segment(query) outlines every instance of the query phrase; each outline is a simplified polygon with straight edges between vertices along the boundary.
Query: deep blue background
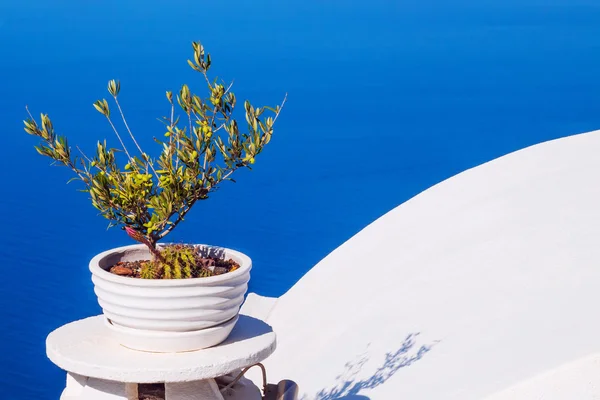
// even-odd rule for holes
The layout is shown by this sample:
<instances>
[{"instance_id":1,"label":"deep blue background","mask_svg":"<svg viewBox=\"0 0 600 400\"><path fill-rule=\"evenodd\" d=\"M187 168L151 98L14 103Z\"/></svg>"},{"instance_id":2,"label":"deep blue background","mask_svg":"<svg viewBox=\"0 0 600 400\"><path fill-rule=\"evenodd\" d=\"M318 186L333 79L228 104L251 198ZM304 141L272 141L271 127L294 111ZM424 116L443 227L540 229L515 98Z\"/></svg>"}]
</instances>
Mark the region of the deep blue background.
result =
<instances>
[{"instance_id":1,"label":"deep blue background","mask_svg":"<svg viewBox=\"0 0 600 400\"><path fill-rule=\"evenodd\" d=\"M164 90L177 90L182 83L193 83L195 89L203 90L201 77L187 66L192 40L201 40L213 57L213 71L228 80L235 79L234 90L240 100L248 98L258 104L277 104L287 91L290 98L276 126L275 136L251 172L238 174L238 183L227 185L210 200L199 204L170 239L225 245L246 252L255 260L251 290L263 295L280 296L320 259L376 218L424 189L459 172L509 152L545 140L600 128L600 6L596 0L509 0L409 1L293 0L126 2L113 0L93 1L0 1L0 215L1 219L0 278L0 380L3 399L58 399L65 374L45 359L44 339L51 330L67 322L99 313L87 268L88 259L102 250L132 242L119 229L108 230L76 183L66 186L69 170L52 166L33 151L34 139L22 131L26 103L34 113L48 112L59 131L87 150L99 139L115 140L105 120L91 107L94 100L107 96L105 83L113 77L122 80L121 99L133 130L151 147L151 136L164 133L157 118L168 114Z\"/></svg>"}]
</instances>

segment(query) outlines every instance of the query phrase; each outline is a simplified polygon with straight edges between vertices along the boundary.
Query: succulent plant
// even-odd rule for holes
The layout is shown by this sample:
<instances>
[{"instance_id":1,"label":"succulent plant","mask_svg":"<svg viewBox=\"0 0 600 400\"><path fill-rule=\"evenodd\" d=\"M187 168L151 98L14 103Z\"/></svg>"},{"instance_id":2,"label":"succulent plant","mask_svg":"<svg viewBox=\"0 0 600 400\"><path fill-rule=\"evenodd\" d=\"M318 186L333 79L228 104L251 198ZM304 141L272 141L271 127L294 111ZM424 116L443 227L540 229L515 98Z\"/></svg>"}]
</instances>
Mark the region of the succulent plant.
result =
<instances>
[{"instance_id":1,"label":"succulent plant","mask_svg":"<svg viewBox=\"0 0 600 400\"><path fill-rule=\"evenodd\" d=\"M168 279L178 279L196 277L194 276L203 277L211 276L215 273L208 268L204 268L199 261L200 256L197 249L194 246L181 244L171 244L156 250L160 253L153 260L145 263L141 267L140 278L151 279L161 278Z\"/></svg>"},{"instance_id":2,"label":"succulent plant","mask_svg":"<svg viewBox=\"0 0 600 400\"><path fill-rule=\"evenodd\" d=\"M271 139L274 125L286 100L276 107L255 107L245 100L244 105L247 133L242 133L239 124L233 115L237 102L232 86L209 78L208 72L212 64L211 57L200 42L193 42L193 60L188 60L188 65L203 76L209 94L204 98L192 92L188 85L184 84L176 95L167 90L166 98L170 105L170 116L161 118L165 127L163 139L154 138L161 150L156 159L144 152L130 129L118 99L121 88L119 80L108 81L108 91L116 109L117 118L121 120L135 151L130 151L115 124L108 101L104 99L96 101L92 106L105 117L120 143L122 155L118 155L119 150L109 147L105 141L97 142L95 154L89 158L77 147L78 155L70 148L66 137L57 134L48 115L42 113L38 123L27 109L29 117L24 122L26 132L42 140L35 148L39 154L51 158L56 164L68 167L75 173L74 179L82 182L90 196L93 205L101 215L110 221L109 227L122 226L131 238L148 246L157 262L162 262L163 267L150 267L143 273L145 277L187 277L191 268L187 250L179 248L179 255L164 254L156 248L157 243L175 229L198 200L204 200L225 181L233 181L232 174L240 168L249 168ZM181 116L175 116L176 103L183 112ZM165 257L171 257L171 261L165 264Z\"/></svg>"}]
</instances>

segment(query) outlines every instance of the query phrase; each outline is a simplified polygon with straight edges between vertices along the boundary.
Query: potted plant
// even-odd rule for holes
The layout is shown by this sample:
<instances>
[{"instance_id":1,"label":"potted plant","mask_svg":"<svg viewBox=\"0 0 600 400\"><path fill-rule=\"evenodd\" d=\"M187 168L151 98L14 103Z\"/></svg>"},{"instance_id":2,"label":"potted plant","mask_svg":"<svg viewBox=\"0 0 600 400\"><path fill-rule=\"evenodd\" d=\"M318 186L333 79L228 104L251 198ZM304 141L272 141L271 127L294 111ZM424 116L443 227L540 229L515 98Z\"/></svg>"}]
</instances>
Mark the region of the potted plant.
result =
<instances>
[{"instance_id":1,"label":"potted plant","mask_svg":"<svg viewBox=\"0 0 600 400\"><path fill-rule=\"evenodd\" d=\"M66 137L56 134L49 116L42 113L38 124L27 108L29 117L24 123L26 132L41 139L36 152L52 159L54 163L70 168L89 194L93 205L110 222L109 227L120 226L137 244L107 250L93 257L89 265L96 294L108 327L122 345L138 350L160 352L175 352L201 349L215 345L226 339L236 323L250 277L251 259L235 250L211 245L159 243L181 223L188 212L199 200L204 200L225 181L233 181L232 174L242 168L250 168L272 136L274 124L285 102L275 107L253 107L248 100L244 104L247 133L243 133L233 115L237 100L230 87L209 78L211 58L200 42L193 42L194 58L187 63L202 75L208 89L208 96L203 98L193 93L185 83L174 99L171 91L165 93L170 106L170 115L162 118L165 128L164 138L154 138L161 150L155 158L144 152L130 129L119 102L120 82L115 80L108 81L108 90L114 102L114 110L105 99L96 101L93 106L105 117L120 143L120 149L110 148L105 141L97 143L95 154L89 157L77 148L77 154L69 147ZM121 135L113 119L113 115L122 120L127 135ZM176 102L183 112L181 116L175 114ZM132 143L128 148L125 143L125 137Z\"/></svg>"}]
</instances>

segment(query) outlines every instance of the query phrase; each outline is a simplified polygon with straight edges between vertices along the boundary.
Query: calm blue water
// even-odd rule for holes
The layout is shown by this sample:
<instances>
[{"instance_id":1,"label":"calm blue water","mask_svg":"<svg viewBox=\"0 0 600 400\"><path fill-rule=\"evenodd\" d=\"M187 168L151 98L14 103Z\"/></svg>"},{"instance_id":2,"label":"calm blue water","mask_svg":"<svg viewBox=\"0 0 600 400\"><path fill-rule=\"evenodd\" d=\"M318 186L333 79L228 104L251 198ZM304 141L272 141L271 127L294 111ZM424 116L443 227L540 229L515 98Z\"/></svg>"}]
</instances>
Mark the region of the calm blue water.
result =
<instances>
[{"instance_id":1,"label":"calm blue water","mask_svg":"<svg viewBox=\"0 0 600 400\"><path fill-rule=\"evenodd\" d=\"M428 187L456 173L509 152L542 141L600 128L600 4L594 0L530 0L388 1L310 0L214 2L182 1L0 1L0 73L1 193L0 298L2 326L0 345L0 380L4 399L58 399L65 375L45 359L44 339L51 330L69 321L99 313L87 268L88 259L104 249L132 242L119 230L109 230L76 184L66 185L70 171L52 166L32 149L35 141L21 130L27 103L35 113L48 112L59 131L87 150L100 138L115 139L102 117L90 105L104 96L107 79L118 78L122 84L121 98L133 130L151 147L151 136L163 133L157 119L169 111L163 94L187 81L203 89L201 78L187 67L192 40L201 40L213 56L213 71L227 79L235 79L235 94L258 103L276 104L287 91L290 98L277 124L274 138L251 172L238 174L238 183L227 185L210 200L198 205L171 239L231 246L249 254L255 262L251 290L263 295L280 296L319 260L374 219Z\"/></svg>"}]
</instances>

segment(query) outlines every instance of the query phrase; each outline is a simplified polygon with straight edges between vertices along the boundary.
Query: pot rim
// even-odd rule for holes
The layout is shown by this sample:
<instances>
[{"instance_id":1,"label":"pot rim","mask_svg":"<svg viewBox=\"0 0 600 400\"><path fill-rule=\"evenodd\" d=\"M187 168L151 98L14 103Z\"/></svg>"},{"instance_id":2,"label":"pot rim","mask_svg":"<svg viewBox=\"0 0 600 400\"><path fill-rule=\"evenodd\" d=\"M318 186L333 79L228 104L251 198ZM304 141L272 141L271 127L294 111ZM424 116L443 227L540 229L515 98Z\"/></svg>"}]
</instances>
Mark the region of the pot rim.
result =
<instances>
[{"instance_id":1,"label":"pot rim","mask_svg":"<svg viewBox=\"0 0 600 400\"><path fill-rule=\"evenodd\" d=\"M190 245L205 247L211 249L216 249L223 250L236 258L240 265L240 268L224 274L208 277L189 278L179 279L145 279L120 276L103 269L98 265L103 258L115 253L138 249L145 249L149 252L144 244L133 244L109 249L98 254L91 259L89 263L89 269L92 274L104 280L119 284L130 285L140 287L175 287L196 285L200 283L211 284L229 281L249 272L252 266L252 261L249 256L236 250L220 246L204 244L192 244ZM159 243L158 246L163 246L172 243Z\"/></svg>"}]
</instances>

